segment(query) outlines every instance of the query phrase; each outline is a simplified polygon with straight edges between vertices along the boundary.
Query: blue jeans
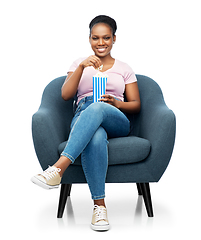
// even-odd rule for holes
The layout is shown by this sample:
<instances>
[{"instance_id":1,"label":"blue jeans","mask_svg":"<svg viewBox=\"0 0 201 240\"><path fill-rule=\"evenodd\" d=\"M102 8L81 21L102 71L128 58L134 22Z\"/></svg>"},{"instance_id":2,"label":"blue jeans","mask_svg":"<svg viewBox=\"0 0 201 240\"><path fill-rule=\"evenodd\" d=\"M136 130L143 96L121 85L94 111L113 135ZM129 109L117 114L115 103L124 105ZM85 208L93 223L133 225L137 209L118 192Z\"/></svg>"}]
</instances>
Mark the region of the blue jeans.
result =
<instances>
[{"instance_id":1,"label":"blue jeans","mask_svg":"<svg viewBox=\"0 0 201 240\"><path fill-rule=\"evenodd\" d=\"M125 114L115 107L103 102L93 103L93 96L89 96L82 99L79 103L75 112L75 114L71 124L71 130L66 146L61 155L65 156L71 160L73 164L77 157L81 154L81 160L82 166L93 200L102 199L105 197L105 182L108 165L108 151L107 147L108 143L107 139L111 138L127 136L130 130L130 123Z\"/></svg>"}]
</instances>

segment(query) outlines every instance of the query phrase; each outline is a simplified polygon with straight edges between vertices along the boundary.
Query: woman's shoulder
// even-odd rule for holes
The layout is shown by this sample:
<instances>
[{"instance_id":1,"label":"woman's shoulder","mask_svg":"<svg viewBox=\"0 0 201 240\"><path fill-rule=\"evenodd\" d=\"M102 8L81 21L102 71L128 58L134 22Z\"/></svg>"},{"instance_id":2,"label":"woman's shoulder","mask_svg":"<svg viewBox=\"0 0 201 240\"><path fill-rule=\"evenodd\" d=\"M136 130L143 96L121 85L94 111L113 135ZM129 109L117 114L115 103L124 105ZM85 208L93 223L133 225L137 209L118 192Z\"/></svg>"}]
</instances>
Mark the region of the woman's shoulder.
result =
<instances>
[{"instance_id":1,"label":"woman's shoulder","mask_svg":"<svg viewBox=\"0 0 201 240\"><path fill-rule=\"evenodd\" d=\"M137 79L134 72L130 66L126 63L119 60L116 60L116 68L119 74L121 74L123 76L125 83L125 84L132 83L137 81Z\"/></svg>"},{"instance_id":2,"label":"woman's shoulder","mask_svg":"<svg viewBox=\"0 0 201 240\"><path fill-rule=\"evenodd\" d=\"M87 58L85 57L81 57L73 61L68 71L69 72L74 72L81 62Z\"/></svg>"},{"instance_id":3,"label":"woman's shoulder","mask_svg":"<svg viewBox=\"0 0 201 240\"><path fill-rule=\"evenodd\" d=\"M75 59L73 63L78 64L78 65L87 58L85 57L79 57L81 58L77 58L76 61Z\"/></svg>"},{"instance_id":4,"label":"woman's shoulder","mask_svg":"<svg viewBox=\"0 0 201 240\"><path fill-rule=\"evenodd\" d=\"M133 70L130 66L130 65L125 62L121 61L117 59L115 59L116 63L117 70L118 68L120 71L127 72L133 72Z\"/></svg>"}]
</instances>

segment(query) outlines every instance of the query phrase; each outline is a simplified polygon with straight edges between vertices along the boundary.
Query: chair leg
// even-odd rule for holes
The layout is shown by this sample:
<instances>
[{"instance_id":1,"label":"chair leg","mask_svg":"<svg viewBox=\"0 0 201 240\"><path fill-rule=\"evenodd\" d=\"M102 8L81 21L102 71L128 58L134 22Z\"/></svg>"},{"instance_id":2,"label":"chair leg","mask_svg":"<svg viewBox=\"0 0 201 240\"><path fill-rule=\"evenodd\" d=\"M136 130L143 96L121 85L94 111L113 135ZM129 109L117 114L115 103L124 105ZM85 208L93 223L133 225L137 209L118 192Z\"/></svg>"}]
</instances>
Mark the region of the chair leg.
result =
<instances>
[{"instance_id":1,"label":"chair leg","mask_svg":"<svg viewBox=\"0 0 201 240\"><path fill-rule=\"evenodd\" d=\"M62 218L63 214L67 199L68 196L70 196L70 193L72 184L63 184L61 185L60 196L58 209L57 218Z\"/></svg>"},{"instance_id":2,"label":"chair leg","mask_svg":"<svg viewBox=\"0 0 201 240\"><path fill-rule=\"evenodd\" d=\"M69 186L68 192L68 196L70 196L72 184L68 184Z\"/></svg>"},{"instance_id":3,"label":"chair leg","mask_svg":"<svg viewBox=\"0 0 201 240\"><path fill-rule=\"evenodd\" d=\"M145 208L146 206L147 213L149 217L153 217L153 212L152 203L150 190L149 183L140 183L141 188L143 197L145 204Z\"/></svg>"},{"instance_id":4,"label":"chair leg","mask_svg":"<svg viewBox=\"0 0 201 240\"><path fill-rule=\"evenodd\" d=\"M141 183L136 183L138 192L138 195L142 195L142 190L140 184Z\"/></svg>"}]
</instances>

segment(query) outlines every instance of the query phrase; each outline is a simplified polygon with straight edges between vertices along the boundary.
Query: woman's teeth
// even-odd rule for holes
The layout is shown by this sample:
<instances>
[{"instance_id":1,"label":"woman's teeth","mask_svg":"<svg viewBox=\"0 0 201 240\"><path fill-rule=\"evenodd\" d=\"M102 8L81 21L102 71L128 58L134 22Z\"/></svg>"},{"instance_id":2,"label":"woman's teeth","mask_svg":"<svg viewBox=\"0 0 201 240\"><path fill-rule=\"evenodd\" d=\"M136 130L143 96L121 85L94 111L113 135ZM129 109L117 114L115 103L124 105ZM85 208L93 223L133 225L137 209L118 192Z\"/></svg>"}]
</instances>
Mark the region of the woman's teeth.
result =
<instances>
[{"instance_id":1,"label":"woman's teeth","mask_svg":"<svg viewBox=\"0 0 201 240\"><path fill-rule=\"evenodd\" d=\"M97 48L98 52L103 52L107 49L105 48L98 48L98 50Z\"/></svg>"}]
</instances>

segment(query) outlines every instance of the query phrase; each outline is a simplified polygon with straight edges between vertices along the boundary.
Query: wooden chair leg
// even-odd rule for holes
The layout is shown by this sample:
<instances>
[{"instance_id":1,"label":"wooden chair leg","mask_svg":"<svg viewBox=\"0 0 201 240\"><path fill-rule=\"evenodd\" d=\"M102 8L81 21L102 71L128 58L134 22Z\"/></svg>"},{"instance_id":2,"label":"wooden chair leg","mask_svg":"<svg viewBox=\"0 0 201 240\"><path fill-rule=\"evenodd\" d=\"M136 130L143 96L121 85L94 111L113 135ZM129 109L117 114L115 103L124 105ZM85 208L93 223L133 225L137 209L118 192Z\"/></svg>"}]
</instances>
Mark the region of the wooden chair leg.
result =
<instances>
[{"instance_id":1,"label":"wooden chair leg","mask_svg":"<svg viewBox=\"0 0 201 240\"><path fill-rule=\"evenodd\" d=\"M152 203L150 190L149 183L140 183L141 188L143 197L145 204L145 208L146 206L147 213L149 217L153 217L153 212Z\"/></svg>"},{"instance_id":2,"label":"wooden chair leg","mask_svg":"<svg viewBox=\"0 0 201 240\"><path fill-rule=\"evenodd\" d=\"M67 199L68 196L70 196L70 193L72 184L62 184L61 187L60 193L59 204L58 209L57 218L62 218L63 214Z\"/></svg>"}]
</instances>

